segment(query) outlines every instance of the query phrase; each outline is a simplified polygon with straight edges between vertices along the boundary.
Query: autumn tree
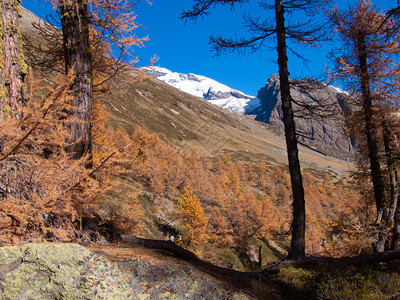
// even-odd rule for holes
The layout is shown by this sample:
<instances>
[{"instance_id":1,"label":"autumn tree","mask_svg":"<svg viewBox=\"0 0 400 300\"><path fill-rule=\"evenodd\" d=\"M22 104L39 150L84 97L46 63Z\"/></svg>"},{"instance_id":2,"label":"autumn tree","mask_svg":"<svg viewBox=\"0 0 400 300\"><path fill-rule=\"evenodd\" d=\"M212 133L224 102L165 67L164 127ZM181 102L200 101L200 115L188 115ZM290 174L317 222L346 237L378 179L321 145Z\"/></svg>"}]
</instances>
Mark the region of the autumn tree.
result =
<instances>
[{"instance_id":1,"label":"autumn tree","mask_svg":"<svg viewBox=\"0 0 400 300\"><path fill-rule=\"evenodd\" d=\"M185 226L188 231L188 246L193 247L199 246L204 240L208 221L204 214L204 211L201 205L200 199L194 194L192 189L189 185L185 189L183 194L179 200L178 206L183 216L185 222Z\"/></svg>"},{"instance_id":2,"label":"autumn tree","mask_svg":"<svg viewBox=\"0 0 400 300\"><path fill-rule=\"evenodd\" d=\"M66 124L70 135L69 140L68 152L72 154L72 158L77 159L86 154L91 155L92 151L91 122L92 92L93 87L92 68L92 58L90 46L89 31L89 24L88 5L86 0L61 0L59 3L61 23L62 24L65 67L65 71L74 70L74 80L71 88L74 97L72 102L74 119Z\"/></svg>"},{"instance_id":3,"label":"autumn tree","mask_svg":"<svg viewBox=\"0 0 400 300\"><path fill-rule=\"evenodd\" d=\"M252 35L246 38L236 39L217 37L211 37L212 48L218 53L248 49L255 51L264 47L271 38L275 37L277 44L277 49L283 118L293 197L293 216L291 245L288 254L290 258L300 258L305 256L305 208L304 191L298 153L297 138L293 100L290 90L288 59L287 53L288 49L287 41L288 39L301 44L315 45L324 32L321 24L314 24L310 21L302 22L287 22L284 17L297 11L301 14L309 15L314 13L329 1L322 0L313 1L308 0L276 0L272 3L268 1L260 1L260 8L268 10L274 10L276 20L253 18L249 16L244 16L244 25L248 28ZM249 1L237 0L195 0L192 9L181 14L183 19L196 19L207 14L212 7L219 4L226 4L233 8L235 4L242 4Z\"/></svg>"},{"instance_id":4,"label":"autumn tree","mask_svg":"<svg viewBox=\"0 0 400 300\"><path fill-rule=\"evenodd\" d=\"M25 61L22 49L22 39L19 27L19 14L20 0L2 0L0 4L1 14L0 26L1 34L0 43L1 41L0 54L1 59L0 76L0 109L1 119L7 118L7 115L18 113L18 107L25 105L26 97L26 93L25 80L28 73L28 68Z\"/></svg>"},{"instance_id":5,"label":"autumn tree","mask_svg":"<svg viewBox=\"0 0 400 300\"><path fill-rule=\"evenodd\" d=\"M75 159L79 158L87 154L90 158L92 152L91 111L93 100L93 58L92 51L102 43L93 45L90 36L91 28L96 33L97 40L110 44L107 48L110 52L109 54L117 61L129 53L131 46L140 46L146 38L140 39L133 36L132 31L137 28L133 11L133 5L137 2L114 0L49 0L59 11L63 34L63 43L65 66L66 73L72 68L75 75L71 89L74 96L71 103L73 107L72 118L66 125L70 134L68 150ZM116 64L116 73L121 66L130 63L128 61Z\"/></svg>"},{"instance_id":6,"label":"autumn tree","mask_svg":"<svg viewBox=\"0 0 400 300\"><path fill-rule=\"evenodd\" d=\"M365 148L359 147L360 153L364 153L369 165L369 174L373 187L373 191L377 212L376 224L379 232L377 240L374 244L374 250L378 252L384 251L397 203L394 170L393 160L390 156L390 127L388 122L393 111L398 110L397 98L399 91L398 83L399 75L397 60L400 52L398 46L399 37L398 28L392 20L385 20L386 16L382 13L369 1L361 0L356 5L345 11L339 11L336 7L329 13L330 19L343 44L332 54L335 60L335 68L334 77L341 80L352 93L346 100L345 104L352 112L352 119L349 123L355 133L362 134L357 136L359 145L365 145ZM392 185L392 196L388 195L389 185L386 173L389 169ZM388 152L387 162L384 155L385 147ZM390 167L385 169L385 165Z\"/></svg>"}]
</instances>

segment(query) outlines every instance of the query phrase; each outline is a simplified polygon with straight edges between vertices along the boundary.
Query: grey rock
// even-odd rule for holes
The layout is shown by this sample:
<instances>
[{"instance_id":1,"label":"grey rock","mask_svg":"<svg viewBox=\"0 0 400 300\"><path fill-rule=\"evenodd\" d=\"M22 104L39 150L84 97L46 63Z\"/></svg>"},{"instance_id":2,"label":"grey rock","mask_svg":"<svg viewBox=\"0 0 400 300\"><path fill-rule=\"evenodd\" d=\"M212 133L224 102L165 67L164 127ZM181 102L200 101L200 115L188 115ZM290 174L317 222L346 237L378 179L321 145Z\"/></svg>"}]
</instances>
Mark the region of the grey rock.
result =
<instances>
[{"instance_id":1,"label":"grey rock","mask_svg":"<svg viewBox=\"0 0 400 300\"><path fill-rule=\"evenodd\" d=\"M249 299L246 295L227 290L222 284L213 278L196 271L185 265L176 265L171 263L157 262L135 258L127 258L115 257L110 260L100 253L94 253L77 244L36 244L32 243L23 246L5 247L0 248L0 299L8 300L27 299L163 299Z\"/></svg>"},{"instance_id":2,"label":"grey rock","mask_svg":"<svg viewBox=\"0 0 400 300\"><path fill-rule=\"evenodd\" d=\"M354 155L353 145L351 139L344 134L344 125L345 119L341 103L341 99L347 95L314 79L305 79L297 81L292 80L291 95L296 102L310 107L324 117L320 117L313 115L306 109L299 105L294 104L295 117L296 128L299 133L298 140L312 148L327 155L343 159L347 159ZM246 108L246 114L256 115L255 119L270 124L283 132L284 128L281 106L279 75L274 73L267 82L265 86L258 91L259 106L254 108Z\"/></svg>"}]
</instances>

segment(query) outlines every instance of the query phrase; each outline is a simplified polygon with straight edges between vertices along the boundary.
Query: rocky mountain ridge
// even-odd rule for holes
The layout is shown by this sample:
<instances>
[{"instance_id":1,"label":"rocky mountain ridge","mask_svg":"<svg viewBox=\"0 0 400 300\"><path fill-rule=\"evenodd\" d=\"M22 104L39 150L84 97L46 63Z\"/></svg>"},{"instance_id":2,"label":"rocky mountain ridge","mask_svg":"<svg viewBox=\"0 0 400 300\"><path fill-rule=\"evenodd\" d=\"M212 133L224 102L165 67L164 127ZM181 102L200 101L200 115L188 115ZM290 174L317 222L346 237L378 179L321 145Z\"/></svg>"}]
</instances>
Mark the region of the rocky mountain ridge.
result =
<instances>
[{"instance_id":1,"label":"rocky mountain ridge","mask_svg":"<svg viewBox=\"0 0 400 300\"><path fill-rule=\"evenodd\" d=\"M344 134L344 125L345 119L341 105L341 99L347 95L347 93L337 88L325 85L323 83L311 78L312 79L292 80L291 94L295 102L293 106L295 113L296 130L298 131L298 140L303 143L325 154L344 159L349 159L354 155L352 140ZM283 119L283 114L281 108L279 74L272 74L265 86L259 89L257 97L261 103L258 107L248 108L246 112L255 116L255 120L267 123L279 129L283 132L284 128ZM309 111L314 110L314 113Z\"/></svg>"},{"instance_id":2,"label":"rocky mountain ridge","mask_svg":"<svg viewBox=\"0 0 400 300\"><path fill-rule=\"evenodd\" d=\"M204 76L193 74L185 74L174 72L164 68L156 67L145 70L158 79L182 91L203 99L226 110L272 125L283 135L283 126L279 86L279 74L272 74L265 86L259 90L257 97L248 96L241 92L233 89L214 80ZM353 154L353 146L349 137L344 136L342 128L344 121L340 100L347 93L337 88L325 85L314 79L307 79L307 91L304 87L304 79L301 87L295 85L296 81L292 80L292 95L296 102L308 103L318 107L320 111L324 109L324 105L328 103L335 117L321 119L314 116L308 116L304 118L296 118L296 125L299 132L298 141L324 154L348 160Z\"/></svg>"}]
</instances>

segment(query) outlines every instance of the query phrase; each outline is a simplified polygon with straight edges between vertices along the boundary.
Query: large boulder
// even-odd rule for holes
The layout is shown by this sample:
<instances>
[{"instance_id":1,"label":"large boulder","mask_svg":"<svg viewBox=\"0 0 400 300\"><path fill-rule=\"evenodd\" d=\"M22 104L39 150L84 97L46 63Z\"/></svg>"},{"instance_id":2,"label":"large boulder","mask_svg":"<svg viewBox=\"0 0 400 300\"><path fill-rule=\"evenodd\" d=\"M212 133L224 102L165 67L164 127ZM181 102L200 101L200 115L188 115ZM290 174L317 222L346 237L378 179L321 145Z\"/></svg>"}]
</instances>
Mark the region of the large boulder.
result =
<instances>
[{"instance_id":1,"label":"large boulder","mask_svg":"<svg viewBox=\"0 0 400 300\"><path fill-rule=\"evenodd\" d=\"M114 259L108 259L102 254L92 252L78 244L36 244L32 243L23 246L5 247L0 248L0 299L8 300L25 299L179 299L248 299L245 295L226 290L223 285L213 278L198 272L187 266L170 263L149 261L137 258L128 258L114 257Z\"/></svg>"}]
</instances>

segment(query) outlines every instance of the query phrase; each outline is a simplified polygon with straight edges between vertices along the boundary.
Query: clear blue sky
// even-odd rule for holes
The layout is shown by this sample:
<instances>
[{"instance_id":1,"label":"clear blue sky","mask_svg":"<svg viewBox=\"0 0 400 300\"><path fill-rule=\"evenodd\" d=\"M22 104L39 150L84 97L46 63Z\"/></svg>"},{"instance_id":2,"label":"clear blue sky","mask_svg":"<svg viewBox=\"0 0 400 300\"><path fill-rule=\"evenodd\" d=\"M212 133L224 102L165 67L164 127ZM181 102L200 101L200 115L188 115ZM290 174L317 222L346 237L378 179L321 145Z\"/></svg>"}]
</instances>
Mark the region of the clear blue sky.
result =
<instances>
[{"instance_id":1,"label":"clear blue sky","mask_svg":"<svg viewBox=\"0 0 400 300\"><path fill-rule=\"evenodd\" d=\"M211 16L199 20L195 23L191 21L185 22L179 18L180 11L190 8L192 0L171 1L163 0L152 0L152 5L148 4L143 0L134 7L138 22L144 27L137 31L138 36L148 35L150 39L143 48L137 49L135 53L139 58L141 67L147 65L152 55L158 55L159 61L155 64L173 71L184 73L193 73L209 77L240 91L250 95L256 95L259 88L263 87L271 74L279 71L276 62L276 51L267 49L254 53L247 53L243 55L232 53L218 57L211 53L208 43L210 35L221 35L227 37L240 37L244 32L241 22L244 12L256 15L262 13L256 4L259 1L251 1L254 3L232 11L226 7L220 7L211 11ZM319 49L307 49L301 53L312 62L307 65L293 56L289 56L289 69L292 77L303 77L310 76L317 77L323 73L323 63L327 63L326 56L330 47L326 45ZM22 5L44 19L51 11L51 6L44 0L22 0ZM376 0L372 2L384 9L392 8L397 4L397 0ZM340 8L345 8L359 1L357 0L336 0ZM275 46L271 40L271 47Z\"/></svg>"}]
</instances>

